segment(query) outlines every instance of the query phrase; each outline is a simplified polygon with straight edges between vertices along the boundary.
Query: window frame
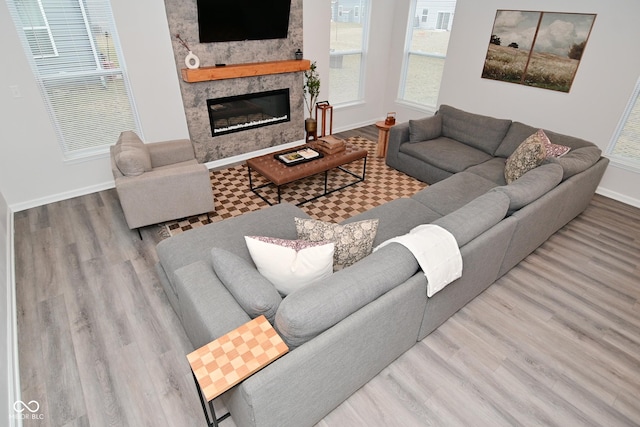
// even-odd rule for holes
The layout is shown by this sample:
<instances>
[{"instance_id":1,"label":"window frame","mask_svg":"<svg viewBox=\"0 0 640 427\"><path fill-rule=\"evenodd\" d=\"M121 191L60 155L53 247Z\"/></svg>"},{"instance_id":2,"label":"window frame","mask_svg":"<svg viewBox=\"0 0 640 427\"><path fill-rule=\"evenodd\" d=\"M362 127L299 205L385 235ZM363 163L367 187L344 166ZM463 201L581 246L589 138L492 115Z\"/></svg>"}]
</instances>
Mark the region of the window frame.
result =
<instances>
[{"instance_id":1,"label":"window frame","mask_svg":"<svg viewBox=\"0 0 640 427\"><path fill-rule=\"evenodd\" d=\"M439 30L450 31L451 26L453 13L449 12L439 11L437 13L436 25L436 29ZM443 27L443 23L445 22L445 16L446 18L446 26Z\"/></svg>"},{"instance_id":2,"label":"window frame","mask_svg":"<svg viewBox=\"0 0 640 427\"><path fill-rule=\"evenodd\" d=\"M123 56L115 25L115 19L109 0L85 4L85 0L74 0L65 5L64 13L72 15L71 19L64 18L60 23L52 22L47 15L47 0L36 0L43 16L49 26L49 34L55 44L57 30L63 38L70 24L82 29L74 43L81 43L81 49L71 49L67 46L68 53L63 53L62 48L57 49L57 57L33 55L32 45L28 40L24 27L17 0L7 0L9 11L40 92L54 130L63 161L73 163L108 156L110 147L117 141L116 133L129 129L143 137L139 118L126 71L123 65ZM88 103L92 100L113 102L114 109L101 116L107 119L98 124L114 125L112 135L95 131L97 116L103 111L85 110L80 114L73 108L81 103ZM113 61L104 58L104 46L100 47L96 38L103 30L107 43L107 55L113 54ZM102 94L102 98L90 98L91 92ZM111 88L106 93L92 87ZM123 115L123 108L128 112ZM56 0L50 0L56 5Z\"/></svg>"},{"instance_id":3,"label":"window frame","mask_svg":"<svg viewBox=\"0 0 640 427\"><path fill-rule=\"evenodd\" d=\"M425 23L428 22L429 13L429 9L427 8L422 8L421 14L420 17L420 21L421 23Z\"/></svg>"},{"instance_id":4,"label":"window frame","mask_svg":"<svg viewBox=\"0 0 640 427\"><path fill-rule=\"evenodd\" d=\"M354 5L353 17L359 19L356 21L362 25L362 40L360 49L338 50L340 51L330 49L329 55L331 63L331 57L340 56L360 55L360 66L358 83L357 98L339 102L334 102L331 98L331 84L329 81L329 90L327 95L333 106L341 107L355 105L363 103L365 98L366 66L365 66L367 59L371 25L371 9L373 4L373 0L366 0L366 3L362 9L359 5ZM338 9L340 14L343 10L343 6L339 4Z\"/></svg>"},{"instance_id":5,"label":"window frame","mask_svg":"<svg viewBox=\"0 0 640 427\"><path fill-rule=\"evenodd\" d=\"M438 106L406 99L405 95L407 88L407 82L412 55L439 59L446 60L446 55L431 52L413 51L411 49L414 26L418 10L418 0L412 0L407 21L403 61L398 89L396 102L417 109L430 111L434 111ZM441 14L448 14L447 29L433 28L437 31L450 31L455 16L455 12L441 11L436 11L436 28L440 19ZM422 20L424 9L428 10L432 14L434 9L421 7L419 24L425 24Z\"/></svg>"},{"instance_id":6,"label":"window frame","mask_svg":"<svg viewBox=\"0 0 640 427\"><path fill-rule=\"evenodd\" d=\"M632 113L636 110L638 124L640 127L640 77L639 77L632 93L629 98L627 104L609 143L605 152L605 156L609 158L611 162L625 169L638 173L640 173L640 159L637 160L626 156L614 153L615 150L621 135L628 123ZM640 151L640 132L638 132L638 151Z\"/></svg>"}]
</instances>

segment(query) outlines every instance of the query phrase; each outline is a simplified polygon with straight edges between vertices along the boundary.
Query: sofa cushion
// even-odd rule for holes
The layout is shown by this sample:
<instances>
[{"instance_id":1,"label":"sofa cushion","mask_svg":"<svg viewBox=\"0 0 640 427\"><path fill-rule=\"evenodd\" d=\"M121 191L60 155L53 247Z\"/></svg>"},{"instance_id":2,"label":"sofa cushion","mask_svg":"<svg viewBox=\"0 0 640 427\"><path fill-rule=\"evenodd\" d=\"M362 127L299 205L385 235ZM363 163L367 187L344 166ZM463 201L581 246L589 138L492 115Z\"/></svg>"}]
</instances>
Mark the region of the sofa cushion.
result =
<instances>
[{"instance_id":1,"label":"sofa cushion","mask_svg":"<svg viewBox=\"0 0 640 427\"><path fill-rule=\"evenodd\" d=\"M330 278L322 280L289 295L283 299L276 314L275 327L279 334L291 349L300 346L407 280L418 271L418 264L410 251L400 244L392 243L378 250L350 267L334 273Z\"/></svg>"},{"instance_id":2,"label":"sofa cushion","mask_svg":"<svg viewBox=\"0 0 640 427\"><path fill-rule=\"evenodd\" d=\"M496 156L505 157L509 157L522 142L540 129L518 122L513 122L503 141L495 153ZM543 130L551 143L569 147L573 150L584 147L593 147L596 145L586 140L558 133L548 130Z\"/></svg>"},{"instance_id":3,"label":"sofa cushion","mask_svg":"<svg viewBox=\"0 0 640 427\"><path fill-rule=\"evenodd\" d=\"M460 142L446 137L438 137L438 138L426 141L401 145L400 152L416 158L426 163L451 173L455 173L460 172L470 167L484 162L490 160L492 156L482 151Z\"/></svg>"},{"instance_id":4,"label":"sofa cushion","mask_svg":"<svg viewBox=\"0 0 640 427\"><path fill-rule=\"evenodd\" d=\"M253 319L263 314L273 324L276 312L282 298L272 283L262 275L246 260L222 248L212 248L211 253L211 258L214 271L220 280L248 315Z\"/></svg>"},{"instance_id":5,"label":"sofa cushion","mask_svg":"<svg viewBox=\"0 0 640 427\"><path fill-rule=\"evenodd\" d=\"M114 149L114 156L116 165L123 175L128 176L136 176L152 169L151 160L150 155L147 148L138 135L131 131L126 131L121 133Z\"/></svg>"},{"instance_id":6,"label":"sofa cushion","mask_svg":"<svg viewBox=\"0 0 640 427\"><path fill-rule=\"evenodd\" d=\"M435 115L435 116L414 120L409 120L409 142L417 142L429 140L441 136L442 132L442 115Z\"/></svg>"},{"instance_id":7,"label":"sofa cushion","mask_svg":"<svg viewBox=\"0 0 640 427\"><path fill-rule=\"evenodd\" d=\"M509 205L509 198L504 194L490 191L474 199L460 208L447 215L446 215L432 223L447 230L453 235L457 242L460 248L484 232L500 222L504 218L507 213Z\"/></svg>"},{"instance_id":8,"label":"sofa cushion","mask_svg":"<svg viewBox=\"0 0 640 427\"><path fill-rule=\"evenodd\" d=\"M268 279L282 295L287 295L333 273L333 258L335 246L333 242L319 241L313 242L302 240L291 240L259 236L245 236L246 243L252 258L260 274Z\"/></svg>"},{"instance_id":9,"label":"sofa cushion","mask_svg":"<svg viewBox=\"0 0 640 427\"><path fill-rule=\"evenodd\" d=\"M521 144L507 160L505 166L505 179L508 184L516 180L527 172L539 166L544 160L546 156L546 151L544 143L538 138L537 134L534 133Z\"/></svg>"},{"instance_id":10,"label":"sofa cushion","mask_svg":"<svg viewBox=\"0 0 640 427\"><path fill-rule=\"evenodd\" d=\"M340 224L346 224L367 219L379 219L377 232L373 245L374 247L391 238L408 233L410 230L418 225L429 223L442 216L430 208L411 198L399 198L375 207L345 220Z\"/></svg>"},{"instance_id":11,"label":"sofa cushion","mask_svg":"<svg viewBox=\"0 0 640 427\"><path fill-rule=\"evenodd\" d=\"M320 221L313 219L307 219L295 218L295 221L298 239L307 240L313 242L327 241L335 243L334 262L334 270L338 271L353 264L371 253L378 226L378 219L365 220L346 224L338 224Z\"/></svg>"},{"instance_id":12,"label":"sofa cushion","mask_svg":"<svg viewBox=\"0 0 640 427\"><path fill-rule=\"evenodd\" d=\"M507 158L518 148L521 143L538 130L539 129L519 122L513 122L500 145L494 154L495 156Z\"/></svg>"},{"instance_id":13,"label":"sofa cushion","mask_svg":"<svg viewBox=\"0 0 640 427\"><path fill-rule=\"evenodd\" d=\"M442 215L446 215L458 209L498 185L491 181L471 173L465 172L460 172L444 180L430 186L414 194L412 198L417 201Z\"/></svg>"},{"instance_id":14,"label":"sofa cushion","mask_svg":"<svg viewBox=\"0 0 640 427\"><path fill-rule=\"evenodd\" d=\"M505 119L499 119L463 111L447 105L443 105L439 108L438 115L442 115L442 135L453 139L483 151L492 156L503 140L511 124L511 120Z\"/></svg>"},{"instance_id":15,"label":"sofa cushion","mask_svg":"<svg viewBox=\"0 0 640 427\"><path fill-rule=\"evenodd\" d=\"M544 164L526 173L510 184L503 186L496 187L491 191L497 191L505 194L510 198L509 211L511 213L519 209L536 200L558 185L562 181L563 171L562 166L552 163Z\"/></svg>"},{"instance_id":16,"label":"sofa cushion","mask_svg":"<svg viewBox=\"0 0 640 427\"><path fill-rule=\"evenodd\" d=\"M546 134L552 143L567 146L572 148L570 149L575 149L587 147L597 147L594 143L587 141L583 139L555 132L549 130L545 130Z\"/></svg>"},{"instance_id":17,"label":"sofa cushion","mask_svg":"<svg viewBox=\"0 0 640 427\"><path fill-rule=\"evenodd\" d=\"M584 147L572 149L569 153L561 157L548 159L548 161L560 164L563 169L563 181L570 177L587 169L595 164L601 158L601 151L599 147L595 146L586 146Z\"/></svg>"},{"instance_id":18,"label":"sofa cushion","mask_svg":"<svg viewBox=\"0 0 640 427\"><path fill-rule=\"evenodd\" d=\"M505 185L506 183L504 172L506 159L501 157L495 157L490 160L469 168L464 171L470 173L471 173L491 181L499 185Z\"/></svg>"}]
</instances>

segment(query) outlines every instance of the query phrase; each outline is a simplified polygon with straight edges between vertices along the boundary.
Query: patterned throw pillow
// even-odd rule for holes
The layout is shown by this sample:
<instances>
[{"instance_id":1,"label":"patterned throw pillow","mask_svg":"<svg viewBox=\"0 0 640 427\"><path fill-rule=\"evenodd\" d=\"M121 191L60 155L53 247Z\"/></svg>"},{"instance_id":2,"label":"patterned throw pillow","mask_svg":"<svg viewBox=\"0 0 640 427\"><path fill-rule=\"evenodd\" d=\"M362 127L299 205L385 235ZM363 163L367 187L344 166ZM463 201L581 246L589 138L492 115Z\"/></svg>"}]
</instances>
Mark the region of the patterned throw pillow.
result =
<instances>
[{"instance_id":1,"label":"patterned throw pillow","mask_svg":"<svg viewBox=\"0 0 640 427\"><path fill-rule=\"evenodd\" d=\"M295 218L296 229L298 239L306 240L314 242L323 241L335 242L334 263L334 271L340 270L353 264L371 253L379 222L377 219L360 221L343 225L311 219L305 219Z\"/></svg>"},{"instance_id":2,"label":"patterned throw pillow","mask_svg":"<svg viewBox=\"0 0 640 427\"><path fill-rule=\"evenodd\" d=\"M276 238L256 236L245 236L245 240L251 256L259 272L271 282L281 294L285 296L294 291L308 285L317 280L327 277L333 273L333 264L334 244L330 242L313 242L297 240L289 240Z\"/></svg>"},{"instance_id":3,"label":"patterned throw pillow","mask_svg":"<svg viewBox=\"0 0 640 427\"><path fill-rule=\"evenodd\" d=\"M546 157L560 157L564 155L572 149L567 146L557 144L553 144L543 130L539 129L534 136L544 143L546 151Z\"/></svg>"},{"instance_id":4,"label":"patterned throw pillow","mask_svg":"<svg viewBox=\"0 0 640 427\"><path fill-rule=\"evenodd\" d=\"M539 138L538 133L532 135L519 145L517 149L510 155L506 161L504 175L508 185L529 171L539 166L544 160L546 156L546 150L544 142Z\"/></svg>"}]
</instances>

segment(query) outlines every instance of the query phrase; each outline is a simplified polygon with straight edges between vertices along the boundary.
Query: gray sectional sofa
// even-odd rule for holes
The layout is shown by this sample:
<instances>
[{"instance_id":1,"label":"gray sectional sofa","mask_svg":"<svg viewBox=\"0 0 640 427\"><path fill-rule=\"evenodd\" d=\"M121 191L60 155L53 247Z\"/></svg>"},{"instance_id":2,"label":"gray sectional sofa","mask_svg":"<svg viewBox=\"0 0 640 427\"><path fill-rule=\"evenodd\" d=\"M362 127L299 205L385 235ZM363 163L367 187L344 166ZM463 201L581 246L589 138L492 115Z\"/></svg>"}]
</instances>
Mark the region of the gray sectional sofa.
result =
<instances>
[{"instance_id":1,"label":"gray sectional sofa","mask_svg":"<svg viewBox=\"0 0 640 427\"><path fill-rule=\"evenodd\" d=\"M257 235L297 239L294 218L309 218L302 210L286 203L195 229L164 240L158 246L158 273L169 299L195 349L245 323L260 312L268 316L292 351L222 395L238 426L310 426L317 422L409 348L420 341L539 246L548 237L585 209L594 193L608 163L595 145L576 138L547 132L552 142L573 148L562 158L549 160L507 185L504 177L505 159L537 128L470 113L443 105L436 116L397 125L390 132L387 162L390 166L432 184L412 197L395 200L348 219L345 224L365 219L379 219L374 246L424 223L434 223L454 234L464 263L462 276L428 299L426 293L426 279L412 253L399 243L390 243L352 265L283 298L274 295L256 269L243 236Z\"/></svg>"}]
</instances>

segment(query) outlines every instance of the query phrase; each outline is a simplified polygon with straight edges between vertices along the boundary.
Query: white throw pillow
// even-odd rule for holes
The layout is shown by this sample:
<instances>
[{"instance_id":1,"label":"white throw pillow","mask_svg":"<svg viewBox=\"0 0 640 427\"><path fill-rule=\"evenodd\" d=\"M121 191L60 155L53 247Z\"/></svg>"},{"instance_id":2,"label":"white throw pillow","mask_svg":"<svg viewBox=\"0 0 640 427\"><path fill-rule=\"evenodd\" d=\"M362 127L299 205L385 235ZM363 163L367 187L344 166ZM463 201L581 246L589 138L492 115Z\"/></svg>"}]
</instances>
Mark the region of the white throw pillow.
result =
<instances>
[{"instance_id":1,"label":"white throw pillow","mask_svg":"<svg viewBox=\"0 0 640 427\"><path fill-rule=\"evenodd\" d=\"M298 240L290 240L257 236L245 236L245 240L251 256L259 272L270 281L282 295L286 295L296 290L304 287L317 280L327 277L333 273L334 242L313 242Z\"/></svg>"}]
</instances>

